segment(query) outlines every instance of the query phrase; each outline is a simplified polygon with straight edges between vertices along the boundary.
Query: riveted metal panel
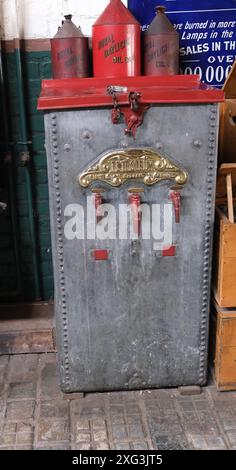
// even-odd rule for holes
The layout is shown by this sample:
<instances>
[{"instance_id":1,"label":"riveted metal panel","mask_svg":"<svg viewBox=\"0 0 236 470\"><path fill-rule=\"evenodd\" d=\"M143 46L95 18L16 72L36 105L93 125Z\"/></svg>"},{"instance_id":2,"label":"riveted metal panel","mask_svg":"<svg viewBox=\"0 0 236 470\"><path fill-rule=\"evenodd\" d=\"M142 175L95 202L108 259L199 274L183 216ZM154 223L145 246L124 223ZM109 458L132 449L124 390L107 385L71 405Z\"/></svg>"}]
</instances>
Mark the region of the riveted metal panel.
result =
<instances>
[{"instance_id":1,"label":"riveted metal panel","mask_svg":"<svg viewBox=\"0 0 236 470\"><path fill-rule=\"evenodd\" d=\"M218 125L218 104L164 104L154 106L148 110L134 140L123 134L124 124L112 125L110 109L77 110L50 112L45 114L46 142L48 163L51 221L55 283L55 307L60 368L62 389L67 392L146 388L198 384L202 384L206 381L212 236L213 225ZM174 224L173 256L159 256L155 251L151 240L138 240L135 244L130 240L68 240L64 234L65 217L64 212L68 204L80 204L86 206L86 197L90 190L79 185L76 178L105 152L128 147L157 149L170 157L173 162L186 170L190 178L182 191L181 219L179 224ZM145 188L143 199L147 204L168 202L170 182L164 181ZM128 203L128 182L118 188L108 187L105 200L115 205ZM108 250L107 259L96 261L92 255L94 250Z\"/></svg>"}]
</instances>

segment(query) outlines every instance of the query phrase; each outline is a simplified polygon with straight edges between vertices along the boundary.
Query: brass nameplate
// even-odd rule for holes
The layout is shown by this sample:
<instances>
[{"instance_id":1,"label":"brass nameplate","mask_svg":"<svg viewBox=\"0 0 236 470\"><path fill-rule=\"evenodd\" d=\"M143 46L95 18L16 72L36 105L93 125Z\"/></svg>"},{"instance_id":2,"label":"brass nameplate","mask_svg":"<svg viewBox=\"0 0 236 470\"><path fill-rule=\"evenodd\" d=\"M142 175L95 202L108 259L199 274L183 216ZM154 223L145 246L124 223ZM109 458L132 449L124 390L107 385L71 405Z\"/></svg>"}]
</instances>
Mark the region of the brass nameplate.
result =
<instances>
[{"instance_id":1,"label":"brass nameplate","mask_svg":"<svg viewBox=\"0 0 236 470\"><path fill-rule=\"evenodd\" d=\"M151 149L136 148L138 149L128 149L109 152L102 156L99 161L82 173L78 178L79 184L85 188L96 181L102 181L114 187L118 187L128 181L138 181L150 186L164 180L173 180L179 186L183 186L187 181L188 176L187 172L172 162L165 156L159 154Z\"/></svg>"}]
</instances>

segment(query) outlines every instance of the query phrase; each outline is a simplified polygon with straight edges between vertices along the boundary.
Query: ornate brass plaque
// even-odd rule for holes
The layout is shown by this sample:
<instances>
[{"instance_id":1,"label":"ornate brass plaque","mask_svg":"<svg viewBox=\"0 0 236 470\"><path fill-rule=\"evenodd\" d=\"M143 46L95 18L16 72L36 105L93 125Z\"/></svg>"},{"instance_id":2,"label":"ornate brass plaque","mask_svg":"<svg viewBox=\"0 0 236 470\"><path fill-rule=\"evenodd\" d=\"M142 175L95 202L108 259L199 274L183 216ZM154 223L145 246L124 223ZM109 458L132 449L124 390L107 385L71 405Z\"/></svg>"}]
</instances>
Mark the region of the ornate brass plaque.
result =
<instances>
[{"instance_id":1,"label":"ornate brass plaque","mask_svg":"<svg viewBox=\"0 0 236 470\"><path fill-rule=\"evenodd\" d=\"M151 149L138 148L136 149L128 149L109 152L102 156L99 161L82 173L78 178L79 184L85 188L95 181L102 181L114 187L118 187L128 181L138 181L150 186L164 180L173 180L179 186L183 186L187 181L188 176L186 171L176 165L165 156L159 154Z\"/></svg>"}]
</instances>

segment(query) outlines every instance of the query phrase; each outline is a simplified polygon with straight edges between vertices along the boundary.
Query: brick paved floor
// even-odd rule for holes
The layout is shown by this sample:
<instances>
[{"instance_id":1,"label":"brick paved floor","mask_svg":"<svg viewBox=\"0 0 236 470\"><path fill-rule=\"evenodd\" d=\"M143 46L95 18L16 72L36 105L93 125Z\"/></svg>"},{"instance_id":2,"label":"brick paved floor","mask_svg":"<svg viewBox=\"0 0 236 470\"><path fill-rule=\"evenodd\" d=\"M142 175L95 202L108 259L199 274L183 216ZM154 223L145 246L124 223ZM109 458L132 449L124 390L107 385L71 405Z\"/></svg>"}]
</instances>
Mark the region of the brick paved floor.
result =
<instances>
[{"instance_id":1,"label":"brick paved floor","mask_svg":"<svg viewBox=\"0 0 236 470\"><path fill-rule=\"evenodd\" d=\"M213 385L203 388L201 395L184 396L176 389L135 392L89 394L82 398L68 398L59 391L55 354L33 354L29 355L0 356L0 449L115 449L120 450L137 449L236 449L236 392L217 392Z\"/></svg>"}]
</instances>

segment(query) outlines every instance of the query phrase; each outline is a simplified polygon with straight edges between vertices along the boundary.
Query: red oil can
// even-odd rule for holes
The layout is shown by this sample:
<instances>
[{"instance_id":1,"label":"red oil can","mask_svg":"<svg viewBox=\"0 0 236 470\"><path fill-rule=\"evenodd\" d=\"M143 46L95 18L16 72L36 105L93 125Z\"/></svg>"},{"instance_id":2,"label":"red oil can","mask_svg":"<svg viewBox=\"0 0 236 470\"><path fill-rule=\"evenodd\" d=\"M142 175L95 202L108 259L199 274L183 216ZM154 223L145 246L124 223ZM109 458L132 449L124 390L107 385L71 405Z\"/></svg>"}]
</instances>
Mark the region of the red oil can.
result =
<instances>
[{"instance_id":1,"label":"red oil can","mask_svg":"<svg viewBox=\"0 0 236 470\"><path fill-rule=\"evenodd\" d=\"M73 15L66 15L61 27L60 26L57 33L51 41L52 63L53 78L58 78L89 77L89 57L88 38L84 37L80 29L71 21Z\"/></svg>"},{"instance_id":2,"label":"red oil can","mask_svg":"<svg viewBox=\"0 0 236 470\"><path fill-rule=\"evenodd\" d=\"M144 75L154 75L158 76L165 75L174 75L179 73L179 36L165 14L166 7L162 6L156 6L156 12L157 14L153 21L144 35Z\"/></svg>"},{"instance_id":3,"label":"red oil can","mask_svg":"<svg viewBox=\"0 0 236 470\"><path fill-rule=\"evenodd\" d=\"M110 0L110 2L102 14L98 19L93 26L93 69L95 77L121 77L136 76L141 74L141 27L139 23L124 5L121 0Z\"/></svg>"}]
</instances>

